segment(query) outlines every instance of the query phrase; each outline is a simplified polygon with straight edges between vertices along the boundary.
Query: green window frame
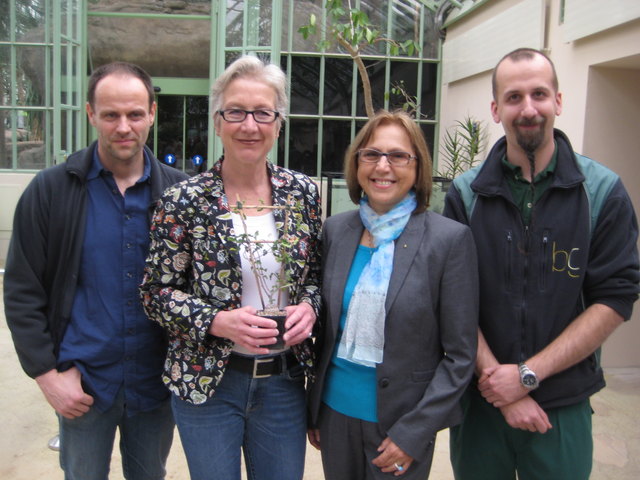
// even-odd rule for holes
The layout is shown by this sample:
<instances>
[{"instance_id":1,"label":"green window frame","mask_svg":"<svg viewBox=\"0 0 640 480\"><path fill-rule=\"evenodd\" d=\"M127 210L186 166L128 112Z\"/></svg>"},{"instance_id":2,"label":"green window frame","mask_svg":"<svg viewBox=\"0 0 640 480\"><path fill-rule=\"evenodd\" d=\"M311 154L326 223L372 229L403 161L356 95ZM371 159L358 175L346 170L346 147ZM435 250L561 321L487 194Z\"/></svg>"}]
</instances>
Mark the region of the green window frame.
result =
<instances>
[{"instance_id":1,"label":"green window frame","mask_svg":"<svg viewBox=\"0 0 640 480\"><path fill-rule=\"evenodd\" d=\"M84 68L85 2L77 0L17 0L7 3L8 11L2 22L2 31L0 35L0 73L2 84L0 91L0 170L29 171L36 170L64 161L69 153L79 148L85 123L84 119L82 73ZM26 74L26 68L31 70L31 76Z\"/></svg>"},{"instance_id":2,"label":"green window frame","mask_svg":"<svg viewBox=\"0 0 640 480\"><path fill-rule=\"evenodd\" d=\"M356 67L349 55L337 49L318 51L313 40L305 41L297 30L311 13L316 13L322 23L327 17L326 0L275 0L271 2L256 0L229 0L218 4L218 24L216 46L212 51L224 52L216 59L214 79L234 59L243 54L253 54L280 65L287 75L290 100L288 119L269 157L276 163L301 171L319 179L326 172L341 170L342 154L359 129L368 120L362 108L360 81ZM415 117L425 133L433 154L437 137L440 64L440 39L435 27L435 5L407 0L394 0L386 2L367 2L355 0L353 6L370 12L385 22L381 27L387 36L392 37L398 32L398 19L409 10L413 11L420 51L413 56L391 55L388 48L362 55L366 63L378 72L377 84L377 108L393 109L399 107L401 98L383 92L391 92L394 80L399 80L397 71L410 65L411 79L401 78L412 85L413 91L408 92L420 107ZM333 113L325 108L326 99L336 92L327 92L328 78L333 78L332 66L341 63L339 70L348 72L348 89L342 103L348 106L345 112ZM315 98L315 110L301 111L297 99L302 97L297 74L300 62L316 63L306 67L316 84L311 96ZM300 155L299 140L302 136L308 139L307 146ZM271 38L266 42L266 32L269 19ZM223 151L217 141L215 150L218 155ZM421 88L429 81L431 92ZM430 95L428 107L422 103Z\"/></svg>"},{"instance_id":3,"label":"green window frame","mask_svg":"<svg viewBox=\"0 0 640 480\"><path fill-rule=\"evenodd\" d=\"M303 171L313 177L322 177L322 172L340 169L342 153L366 119L362 107L360 82L357 70L348 54L334 47L320 52L313 41L305 41L297 30L313 11L321 20L326 18L325 0L224 0L198 3L206 13L197 15L154 13L144 4L139 4L139 12L101 12L99 0L13 0L10 4L6 37L0 36L0 53L6 57L1 67L8 83L17 84L21 74L18 59L23 47L39 47L45 49L43 82L46 95L41 105L25 105L11 89L6 89L0 111L8 129L9 163L0 167L14 171L21 169L17 148L18 118L22 110L41 117L45 148L43 164L26 170L34 170L63 161L67 154L86 145L90 132L84 108L88 66L92 60L89 55L88 22L91 17L147 18L160 21L209 20L209 28L202 29L202 35L209 35L209 78L198 78L199 89L207 84L207 95L212 82L235 57L244 54L255 54L282 66L291 85L289 117L269 157L278 164ZM437 128L439 113L440 41L435 23L437 1L419 0L392 0L385 2L370 0L351 0L352 5L365 11L386 35L401 40L410 31L422 47L414 56L390 54L384 47L367 51L362 57L371 70L376 92L374 100L376 108L395 108L401 99L389 93L394 81L402 78L421 109L416 119L424 130L433 154L437 149ZM26 42L19 38L17 26L21 8L28 9L30 5L42 6L44 35L42 42ZM210 166L220 155L222 148L210 121L207 159ZM155 81L179 85L181 78L161 78L153 76ZM310 107L300 100L305 96L313 100ZM314 87L305 84L308 79ZM150 0L148 7L156 5Z\"/></svg>"}]
</instances>

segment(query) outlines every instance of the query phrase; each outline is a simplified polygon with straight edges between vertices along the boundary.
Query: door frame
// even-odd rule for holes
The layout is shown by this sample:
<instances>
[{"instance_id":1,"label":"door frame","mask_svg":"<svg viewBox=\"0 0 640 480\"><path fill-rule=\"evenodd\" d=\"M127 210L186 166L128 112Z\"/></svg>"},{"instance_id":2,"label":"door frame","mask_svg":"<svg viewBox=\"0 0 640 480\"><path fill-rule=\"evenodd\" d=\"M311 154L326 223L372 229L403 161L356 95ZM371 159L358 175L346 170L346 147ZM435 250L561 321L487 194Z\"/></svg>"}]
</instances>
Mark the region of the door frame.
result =
<instances>
[{"instance_id":1,"label":"door frame","mask_svg":"<svg viewBox=\"0 0 640 480\"><path fill-rule=\"evenodd\" d=\"M152 77L153 83L157 98L158 95L167 96L173 95L182 96L209 96L209 79L201 78L184 78L162 77ZM211 120L210 103L208 111L207 157L207 170L213 163L213 147L211 142L213 129ZM157 146L157 139L158 129L154 127L154 134L153 143ZM156 127L158 121L156 111Z\"/></svg>"}]
</instances>

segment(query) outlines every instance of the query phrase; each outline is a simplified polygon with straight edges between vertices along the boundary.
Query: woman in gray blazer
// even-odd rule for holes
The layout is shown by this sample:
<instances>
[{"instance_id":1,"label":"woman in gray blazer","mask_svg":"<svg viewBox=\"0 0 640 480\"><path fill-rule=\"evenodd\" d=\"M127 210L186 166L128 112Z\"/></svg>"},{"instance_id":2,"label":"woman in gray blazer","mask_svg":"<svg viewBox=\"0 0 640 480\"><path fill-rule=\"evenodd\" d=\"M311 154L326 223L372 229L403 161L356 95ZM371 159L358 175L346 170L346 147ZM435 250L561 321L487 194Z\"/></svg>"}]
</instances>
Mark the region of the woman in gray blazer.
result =
<instances>
[{"instance_id":1,"label":"woman in gray blazer","mask_svg":"<svg viewBox=\"0 0 640 480\"><path fill-rule=\"evenodd\" d=\"M317 343L319 360L317 376L310 389L310 442L321 451L326 480L376 479L402 475L405 479L426 479L429 474L437 432L458 422L461 414L458 402L472 375L476 350L478 299L478 285L475 247L469 228L427 210L431 188L432 164L422 132L410 116L403 112L381 111L360 130L345 156L345 174L350 196L360 209L328 217L323 229L323 333Z\"/></svg>"}]
</instances>

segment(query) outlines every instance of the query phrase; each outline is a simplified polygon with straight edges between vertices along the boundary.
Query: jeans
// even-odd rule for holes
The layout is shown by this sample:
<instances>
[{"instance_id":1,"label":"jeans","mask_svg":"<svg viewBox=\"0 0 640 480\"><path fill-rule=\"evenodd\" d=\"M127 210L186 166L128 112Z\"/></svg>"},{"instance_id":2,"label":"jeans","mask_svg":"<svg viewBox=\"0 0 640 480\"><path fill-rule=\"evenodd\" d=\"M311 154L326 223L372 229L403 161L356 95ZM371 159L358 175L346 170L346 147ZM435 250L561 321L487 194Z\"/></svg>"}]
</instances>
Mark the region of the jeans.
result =
<instances>
[{"instance_id":1,"label":"jeans","mask_svg":"<svg viewBox=\"0 0 640 480\"><path fill-rule=\"evenodd\" d=\"M303 477L306 442L306 419L304 377L301 370L294 376L287 372L269 377L253 379L251 375L228 368L225 373L212 398L200 405L194 405L172 395L172 407L189 468L191 480L241 480L241 448L244 454L248 480L299 480Z\"/></svg>"},{"instance_id":2,"label":"jeans","mask_svg":"<svg viewBox=\"0 0 640 480\"><path fill-rule=\"evenodd\" d=\"M123 475L128 480L164 480L166 472L165 467L173 438L174 424L169 399L154 410L128 415L122 388L116 398L113 406L103 414L92 407L86 414L74 419L68 419L59 415L60 439L60 465L65 474L65 480L107 480L115 437L116 429L119 428Z\"/></svg>"}]
</instances>

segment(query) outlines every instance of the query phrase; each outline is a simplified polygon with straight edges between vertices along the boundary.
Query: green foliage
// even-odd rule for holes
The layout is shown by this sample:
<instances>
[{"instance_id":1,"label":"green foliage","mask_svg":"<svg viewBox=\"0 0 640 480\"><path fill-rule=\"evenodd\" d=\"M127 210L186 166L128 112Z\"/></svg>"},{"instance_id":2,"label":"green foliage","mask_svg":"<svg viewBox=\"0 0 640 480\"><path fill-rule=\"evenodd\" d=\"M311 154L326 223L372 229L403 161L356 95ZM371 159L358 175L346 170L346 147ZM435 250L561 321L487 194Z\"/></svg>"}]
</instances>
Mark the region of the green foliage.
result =
<instances>
[{"instance_id":1,"label":"green foliage","mask_svg":"<svg viewBox=\"0 0 640 480\"><path fill-rule=\"evenodd\" d=\"M289 195L286 205L269 206L263 205L247 205L238 199L235 206L231 208L232 212L240 215L243 226L243 232L237 232L230 238L231 251L238 254L242 253L249 264L258 286L258 291L262 306L262 310L279 309L281 294L284 290L294 284L290 266L294 261L292 253L300 241L300 237L284 234L272 241L259 240L258 232L249 233L246 221L246 209L267 210L284 210L284 232L301 231L302 214L303 204L299 201L294 201ZM277 273L269 272L262 263L262 258L271 252L280 265L280 269Z\"/></svg>"},{"instance_id":2,"label":"green foliage","mask_svg":"<svg viewBox=\"0 0 640 480\"><path fill-rule=\"evenodd\" d=\"M388 100L390 99L390 94L402 97L402 103L400 106L401 109L412 115L418 115L420 105L417 102L417 97L413 96L409 94L406 88L403 80L399 80L401 81L391 84L391 92L385 92L385 99Z\"/></svg>"},{"instance_id":3,"label":"green foliage","mask_svg":"<svg viewBox=\"0 0 640 480\"><path fill-rule=\"evenodd\" d=\"M396 56L403 52L412 55L420 50L420 45L412 39L401 42L385 36L376 26L372 24L366 12L352 7L350 0L347 3L349 8L343 8L343 0L327 0L325 4L328 19L325 29L325 38L317 43L317 48L322 51L328 48L333 42L337 42L350 54L357 66L362 82L365 106L369 118L374 115L370 82L367 70L361 57L362 50L367 46L372 46L381 42L387 44L391 55ZM307 25L301 26L298 30L305 40L318 33L318 21L315 15L311 14Z\"/></svg>"},{"instance_id":4,"label":"green foliage","mask_svg":"<svg viewBox=\"0 0 640 480\"><path fill-rule=\"evenodd\" d=\"M465 117L464 120L458 120L453 128L446 130L440 150L440 158L441 162L437 174L448 179L453 179L467 170L473 167L479 160L480 154L484 151L486 144L486 132L483 124L472 117Z\"/></svg>"}]
</instances>

